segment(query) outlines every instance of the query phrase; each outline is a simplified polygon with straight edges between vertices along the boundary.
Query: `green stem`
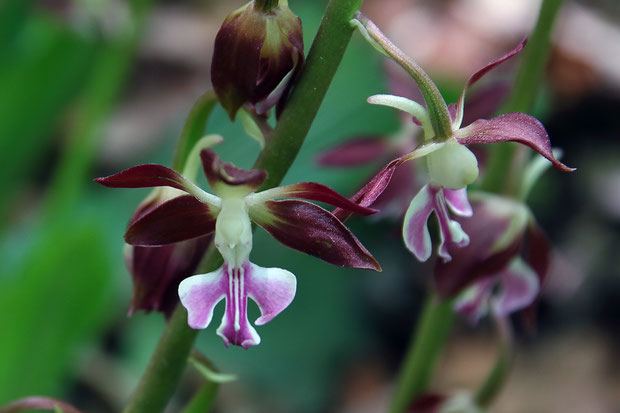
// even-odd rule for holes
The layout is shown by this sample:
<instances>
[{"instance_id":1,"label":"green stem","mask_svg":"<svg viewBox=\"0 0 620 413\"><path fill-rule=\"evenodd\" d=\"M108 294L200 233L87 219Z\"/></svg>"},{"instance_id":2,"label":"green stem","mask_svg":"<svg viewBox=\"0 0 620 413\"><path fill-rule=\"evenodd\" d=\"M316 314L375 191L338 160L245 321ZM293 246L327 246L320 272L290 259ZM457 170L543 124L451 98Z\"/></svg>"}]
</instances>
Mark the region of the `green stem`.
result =
<instances>
[{"instance_id":1,"label":"green stem","mask_svg":"<svg viewBox=\"0 0 620 413\"><path fill-rule=\"evenodd\" d=\"M181 413L204 413L208 412L211 408L216 398L219 384L215 382L206 380L201 387L191 400L187 407Z\"/></svg>"},{"instance_id":2,"label":"green stem","mask_svg":"<svg viewBox=\"0 0 620 413\"><path fill-rule=\"evenodd\" d=\"M530 113L533 109L541 80L547 60L553 24L562 4L563 0L543 0L537 22L527 46L523 52L523 58L510 96L507 102L501 110L500 113L519 112ZM508 188L517 188L516 182L511 182L511 171L522 169L513 165L518 145L512 143L503 143L491 145L491 154L485 175L481 184L481 189L489 192L502 193Z\"/></svg>"},{"instance_id":3,"label":"green stem","mask_svg":"<svg viewBox=\"0 0 620 413\"><path fill-rule=\"evenodd\" d=\"M329 4L300 76L298 84L293 90L289 101L278 122L271 140L266 145L256 164L258 168L265 169L268 173L268 177L263 187L268 188L278 186L294 160L317 113L350 39L352 30L348 23L354 12L359 9L363 0L331 0ZM124 413L155 413L163 411L168 401L172 397L198 332L188 327L185 308L178 305L165 330L130 402ZM218 254L212 254L201 268L214 268L220 258Z\"/></svg>"},{"instance_id":4,"label":"green stem","mask_svg":"<svg viewBox=\"0 0 620 413\"><path fill-rule=\"evenodd\" d=\"M187 325L187 313L184 307L178 305L166 326L148 365L147 369L140 382L130 402L124 410L125 413L153 413L163 411L170 398L174 392L186 364L188 356L192 348L198 332Z\"/></svg>"},{"instance_id":5,"label":"green stem","mask_svg":"<svg viewBox=\"0 0 620 413\"><path fill-rule=\"evenodd\" d=\"M496 319L499 338L499 347L495 364L487 377L476 393L474 399L477 406L484 408L488 407L501 390L509 374L513 359L512 336L510 325L507 319Z\"/></svg>"},{"instance_id":6,"label":"green stem","mask_svg":"<svg viewBox=\"0 0 620 413\"><path fill-rule=\"evenodd\" d=\"M452 300L440 300L434 295L430 295L426 301L419 319L415 333L403 363L390 408L390 413L400 413L405 412L412 401L426 390L432 378L433 371L439 356L452 325L453 315Z\"/></svg>"},{"instance_id":7,"label":"green stem","mask_svg":"<svg viewBox=\"0 0 620 413\"><path fill-rule=\"evenodd\" d=\"M267 189L279 185L295 159L301 147L343 56L353 31L349 23L353 15L360 7L363 0L331 0L328 6L297 83L291 94L285 110L283 111L270 139L258 159L254 168L268 170L268 177L261 189Z\"/></svg>"}]
</instances>

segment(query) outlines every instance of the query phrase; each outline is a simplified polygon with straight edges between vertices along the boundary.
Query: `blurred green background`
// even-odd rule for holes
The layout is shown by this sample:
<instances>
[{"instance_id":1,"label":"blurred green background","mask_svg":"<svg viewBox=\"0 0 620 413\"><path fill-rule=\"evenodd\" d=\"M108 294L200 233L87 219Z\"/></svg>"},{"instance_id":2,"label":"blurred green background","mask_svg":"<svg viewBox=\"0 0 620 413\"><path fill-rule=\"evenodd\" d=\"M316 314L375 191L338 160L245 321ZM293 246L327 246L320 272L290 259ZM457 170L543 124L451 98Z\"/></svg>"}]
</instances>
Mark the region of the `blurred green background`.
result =
<instances>
[{"instance_id":1,"label":"blurred green background","mask_svg":"<svg viewBox=\"0 0 620 413\"><path fill-rule=\"evenodd\" d=\"M165 322L160 314L126 316L131 296L131 281L122 259L122 235L135 206L146 196L148 190L111 190L97 186L91 180L146 161L170 165L174 147L191 104L209 85L210 54L214 35L226 14L243 3L238 1L62 1L5 0L0 5L0 403L33 394L64 398L88 412L118 412L140 378ZM573 176L548 173L535 192L531 206L567 261L561 261L549 295L543 302L538 337L521 337L519 363L497 411L613 412L619 409L617 355L619 292L617 249L620 196L619 130L613 113L619 102L620 68L618 61L618 5L613 2L597 2L591 10L567 1L571 11L561 15L538 112L548 128L554 144L564 148L566 163L580 168ZM351 228L384 266L381 274L336 268L282 246L258 229L252 259L259 265L284 267L298 276L298 293L292 305L273 322L259 328L262 344L248 350L224 347L213 326L200 334L197 347L222 370L238 375L239 381L222 387L216 408L224 412L258 412L381 411L421 300L429 268L415 263L402 247L397 222L352 220ZM490 8L489 2L409 2L367 1L367 13L413 49L419 44L419 60L440 78L446 96L454 100L464 79L474 69L506 50L533 25L538 1L527 1L531 10L513 14L514 28L494 27L461 11L462 6ZM314 161L317 153L349 137L362 134L386 135L400 128L395 113L365 104L367 96L388 91L382 59L355 35L301 153L285 182L312 180L326 184L345 194L351 194L378 165L346 170L319 168ZM475 330L459 324L437 383L452 389L475 384L488 368L493 341L490 325ZM222 134L226 141L216 149L223 158L248 168L257 156L259 146L217 108L205 132ZM290 0L290 6L302 19L307 50L316 31L326 2ZM578 24L590 24L585 43L607 41L610 62L592 53L579 55L568 34ZM169 411L178 411L199 382L189 371ZM551 401L531 382L548 380L553 390L578 401ZM526 394L531 396L531 410L521 407ZM560 363L567 372L561 375L552 366ZM417 32L408 35L406 20ZM550 367L546 354L556 357Z\"/></svg>"}]
</instances>

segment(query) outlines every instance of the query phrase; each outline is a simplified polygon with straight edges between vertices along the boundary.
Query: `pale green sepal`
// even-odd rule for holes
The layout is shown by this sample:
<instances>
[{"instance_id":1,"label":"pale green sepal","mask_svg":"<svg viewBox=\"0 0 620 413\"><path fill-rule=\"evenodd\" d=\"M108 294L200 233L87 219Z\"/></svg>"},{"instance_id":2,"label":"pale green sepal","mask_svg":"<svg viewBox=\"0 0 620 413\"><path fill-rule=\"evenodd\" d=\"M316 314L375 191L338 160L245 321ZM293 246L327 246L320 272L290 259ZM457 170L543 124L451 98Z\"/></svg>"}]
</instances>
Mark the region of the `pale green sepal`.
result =
<instances>
[{"instance_id":1,"label":"pale green sepal","mask_svg":"<svg viewBox=\"0 0 620 413\"><path fill-rule=\"evenodd\" d=\"M435 134L426 108L419 103L403 97L385 94L372 95L367 99L367 103L392 107L410 114L418 119L424 130L425 139L429 140L433 138Z\"/></svg>"},{"instance_id":2,"label":"pale green sepal","mask_svg":"<svg viewBox=\"0 0 620 413\"><path fill-rule=\"evenodd\" d=\"M396 62L412 76L414 80L418 85L424 97L429 113L435 136L441 140L449 139L453 133L451 121L448 108L443 98L436 85L418 64L409 57L385 36L377 26L369 19L360 12L356 12L355 17L365 29L368 35Z\"/></svg>"},{"instance_id":3,"label":"pale green sepal","mask_svg":"<svg viewBox=\"0 0 620 413\"><path fill-rule=\"evenodd\" d=\"M259 144L260 148L263 149L265 145L265 138L262 132L259 127L251 116L242 107L237 113L237 115L240 119L243 127L246 133Z\"/></svg>"},{"instance_id":4,"label":"pale green sepal","mask_svg":"<svg viewBox=\"0 0 620 413\"><path fill-rule=\"evenodd\" d=\"M59 405L55 404L54 407L54 412L57 413L64 413L64 411Z\"/></svg>"},{"instance_id":5,"label":"pale green sepal","mask_svg":"<svg viewBox=\"0 0 620 413\"><path fill-rule=\"evenodd\" d=\"M372 38L369 34L366 28L359 20L355 19L351 19L350 24L353 29L357 28L362 35L368 42L370 45L386 57L390 57L383 47Z\"/></svg>"},{"instance_id":6,"label":"pale green sepal","mask_svg":"<svg viewBox=\"0 0 620 413\"><path fill-rule=\"evenodd\" d=\"M420 146L416 149L408 154L405 155L401 158L402 162L408 161L420 158L428 155L442 148L447 143L443 142L430 142L432 143L425 144Z\"/></svg>"},{"instance_id":7,"label":"pale green sepal","mask_svg":"<svg viewBox=\"0 0 620 413\"><path fill-rule=\"evenodd\" d=\"M220 143L224 140L222 136L214 134L204 136L196 142L186 160L182 175L194 183L201 164L200 153L203 149L207 149L215 145Z\"/></svg>"},{"instance_id":8,"label":"pale green sepal","mask_svg":"<svg viewBox=\"0 0 620 413\"><path fill-rule=\"evenodd\" d=\"M231 382L237 380L236 375L231 374L227 374L218 372L210 362L203 356L198 356L193 352L188 359L189 363L208 381L216 383L226 383Z\"/></svg>"},{"instance_id":9,"label":"pale green sepal","mask_svg":"<svg viewBox=\"0 0 620 413\"><path fill-rule=\"evenodd\" d=\"M552 164L544 157L542 155L536 154L536 155L525 168L523 173L520 190L519 191L519 199L525 201L528 197L534 185L542 175ZM563 151L558 148L552 150L554 158L559 159L563 156Z\"/></svg>"}]
</instances>

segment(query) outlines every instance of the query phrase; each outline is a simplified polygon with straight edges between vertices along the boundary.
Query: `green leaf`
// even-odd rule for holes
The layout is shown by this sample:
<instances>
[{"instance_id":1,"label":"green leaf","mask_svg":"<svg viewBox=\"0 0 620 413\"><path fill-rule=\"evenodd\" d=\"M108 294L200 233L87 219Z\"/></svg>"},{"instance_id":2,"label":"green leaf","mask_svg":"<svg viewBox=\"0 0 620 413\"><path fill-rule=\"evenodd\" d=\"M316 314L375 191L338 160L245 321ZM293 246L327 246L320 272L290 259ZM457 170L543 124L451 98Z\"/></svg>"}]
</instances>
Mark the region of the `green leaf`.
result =
<instances>
[{"instance_id":1,"label":"green leaf","mask_svg":"<svg viewBox=\"0 0 620 413\"><path fill-rule=\"evenodd\" d=\"M188 360L191 365L208 381L216 383L225 383L233 381L237 379L236 375L220 373L214 366L213 363L209 360L203 355L196 351L193 351Z\"/></svg>"}]
</instances>

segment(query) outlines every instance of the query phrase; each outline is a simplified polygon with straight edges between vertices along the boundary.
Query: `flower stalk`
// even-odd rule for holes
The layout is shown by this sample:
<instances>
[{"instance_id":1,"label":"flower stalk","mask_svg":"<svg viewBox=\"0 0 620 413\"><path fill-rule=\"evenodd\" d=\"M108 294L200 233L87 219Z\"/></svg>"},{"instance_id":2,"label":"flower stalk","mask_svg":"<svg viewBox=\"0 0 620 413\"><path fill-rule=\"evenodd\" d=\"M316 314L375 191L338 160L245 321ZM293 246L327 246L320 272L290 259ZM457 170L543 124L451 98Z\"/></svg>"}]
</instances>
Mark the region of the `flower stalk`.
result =
<instances>
[{"instance_id":1,"label":"flower stalk","mask_svg":"<svg viewBox=\"0 0 620 413\"><path fill-rule=\"evenodd\" d=\"M363 34L371 39L389 56L411 75L418 85L423 95L428 108L431 123L436 137L441 140L450 138L452 134L451 122L449 113L442 96L438 89L430 78L422 68L393 43L373 22L360 12L355 14L355 20L353 24L359 23L364 31Z\"/></svg>"},{"instance_id":2,"label":"flower stalk","mask_svg":"<svg viewBox=\"0 0 620 413\"><path fill-rule=\"evenodd\" d=\"M417 324L416 330L402 365L400 374L397 382L389 412L394 413L405 413L412 401L426 390L432 378L433 371L446 339L451 329L453 318L452 300L441 300L434 294L430 294L427 298Z\"/></svg>"},{"instance_id":3,"label":"flower stalk","mask_svg":"<svg viewBox=\"0 0 620 413\"><path fill-rule=\"evenodd\" d=\"M540 81L546 65L554 22L562 5L563 0L543 0L536 24L532 34L529 38L528 47L524 50L522 59L511 94L506 103L500 111L501 113L518 112L528 113L532 112L539 89ZM506 188L515 190L520 186L511 181L511 171L523 169L513 166L516 156L518 146L513 143L503 143L493 146L491 150L486 172L481 183L481 189L488 192L502 193Z\"/></svg>"},{"instance_id":4,"label":"flower stalk","mask_svg":"<svg viewBox=\"0 0 620 413\"><path fill-rule=\"evenodd\" d=\"M498 332L499 340L496 360L490 372L481 386L476 392L474 398L476 405L482 408L487 408L497 396L505 383L511 369L513 358L512 333L510 324L508 319L496 317L495 322Z\"/></svg>"},{"instance_id":5,"label":"flower stalk","mask_svg":"<svg viewBox=\"0 0 620 413\"><path fill-rule=\"evenodd\" d=\"M363 0L331 0L297 83L273 133L272 139L268 141L255 166L268 172L268 177L262 187L264 189L275 187L281 182L294 160L317 113L350 39L352 32L349 22L354 12L359 9ZM123 412L128 413L153 413L163 411L176 387L198 332L187 325L187 312L182 306L178 305L163 333L146 370L130 402ZM211 254L204 265L205 269L210 270L217 268L221 262L220 254Z\"/></svg>"}]
</instances>

